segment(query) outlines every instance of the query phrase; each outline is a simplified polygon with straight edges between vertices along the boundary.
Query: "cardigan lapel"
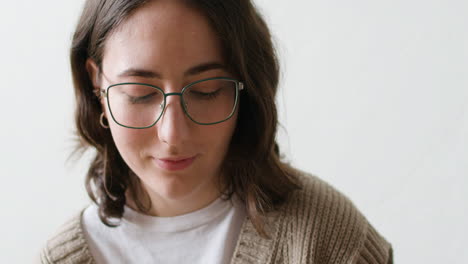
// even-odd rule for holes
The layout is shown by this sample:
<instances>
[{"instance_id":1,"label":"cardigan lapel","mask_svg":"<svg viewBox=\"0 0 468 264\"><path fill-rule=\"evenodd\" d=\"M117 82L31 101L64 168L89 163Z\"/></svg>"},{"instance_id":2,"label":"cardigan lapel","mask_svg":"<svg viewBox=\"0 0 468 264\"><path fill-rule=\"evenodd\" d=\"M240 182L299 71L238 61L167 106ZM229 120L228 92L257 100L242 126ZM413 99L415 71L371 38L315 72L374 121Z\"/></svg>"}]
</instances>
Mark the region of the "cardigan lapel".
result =
<instances>
[{"instance_id":1,"label":"cardigan lapel","mask_svg":"<svg viewBox=\"0 0 468 264\"><path fill-rule=\"evenodd\" d=\"M280 230L281 216L280 212L271 212L265 218L265 223L264 227L266 232L270 237L270 239L264 238L256 231L249 217L247 216L244 221L240 232L236 247L231 260L231 264L250 264L257 263L255 264L271 263L278 250L278 238Z\"/></svg>"}]
</instances>

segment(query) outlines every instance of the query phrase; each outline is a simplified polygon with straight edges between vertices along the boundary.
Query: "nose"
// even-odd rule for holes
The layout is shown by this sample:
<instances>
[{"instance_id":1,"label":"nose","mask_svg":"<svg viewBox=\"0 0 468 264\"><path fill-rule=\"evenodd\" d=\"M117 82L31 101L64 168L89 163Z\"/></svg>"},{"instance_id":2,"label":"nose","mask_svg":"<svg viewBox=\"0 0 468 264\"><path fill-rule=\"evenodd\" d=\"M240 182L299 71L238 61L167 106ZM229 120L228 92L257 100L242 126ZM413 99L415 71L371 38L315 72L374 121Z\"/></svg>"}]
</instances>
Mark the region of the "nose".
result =
<instances>
[{"instance_id":1,"label":"nose","mask_svg":"<svg viewBox=\"0 0 468 264\"><path fill-rule=\"evenodd\" d=\"M183 111L181 104L181 99L179 95L169 95L166 99L166 106L162 116L156 125L159 140L173 147L177 147L183 145L189 139L191 125L190 121Z\"/></svg>"}]
</instances>

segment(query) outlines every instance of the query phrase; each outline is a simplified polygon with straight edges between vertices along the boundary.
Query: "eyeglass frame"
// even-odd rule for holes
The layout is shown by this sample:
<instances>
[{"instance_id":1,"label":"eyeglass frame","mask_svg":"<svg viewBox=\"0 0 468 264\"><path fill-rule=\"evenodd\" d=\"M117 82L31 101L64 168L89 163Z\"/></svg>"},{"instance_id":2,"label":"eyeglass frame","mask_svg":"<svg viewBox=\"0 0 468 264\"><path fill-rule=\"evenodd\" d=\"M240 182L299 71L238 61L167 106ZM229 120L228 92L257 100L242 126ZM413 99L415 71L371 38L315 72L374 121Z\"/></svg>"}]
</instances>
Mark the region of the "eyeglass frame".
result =
<instances>
[{"instance_id":1,"label":"eyeglass frame","mask_svg":"<svg viewBox=\"0 0 468 264\"><path fill-rule=\"evenodd\" d=\"M114 122L120 126L132 129L144 129L152 127L160 120L164 113L166 109L166 97L174 95L180 96L180 103L185 115L193 122L199 125L213 125L221 123L226 121L234 115L235 111L238 106L239 102L239 93L245 89L243 82L232 78L226 77L213 77L203 79L190 83L186 85L182 88L181 92L165 93L163 89L157 86L145 83L135 82L128 82L118 83L110 85L105 89L100 89L100 95L106 98L107 105L110 113ZM109 89L115 86L119 86L121 85L142 85L150 87L158 90L164 95L163 106L161 113L155 122L148 126L142 127L137 127L127 126L120 123L116 120L113 114L110 106L108 94ZM183 101L183 93L190 87L198 83L211 80L225 80L234 82L236 86L236 93L234 106L232 111L228 117L220 121L215 122L211 123L201 123L196 121L189 115L185 105Z\"/></svg>"}]
</instances>

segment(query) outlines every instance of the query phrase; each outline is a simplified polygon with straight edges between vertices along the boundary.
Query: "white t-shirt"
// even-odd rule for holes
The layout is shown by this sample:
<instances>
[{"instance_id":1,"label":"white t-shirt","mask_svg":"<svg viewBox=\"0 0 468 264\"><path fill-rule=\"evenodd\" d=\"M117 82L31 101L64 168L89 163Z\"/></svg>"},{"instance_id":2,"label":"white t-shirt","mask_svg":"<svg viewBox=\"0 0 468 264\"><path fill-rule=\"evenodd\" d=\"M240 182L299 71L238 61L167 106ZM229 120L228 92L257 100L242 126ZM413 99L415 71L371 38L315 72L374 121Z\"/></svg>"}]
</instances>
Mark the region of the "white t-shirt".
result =
<instances>
[{"instance_id":1,"label":"white t-shirt","mask_svg":"<svg viewBox=\"0 0 468 264\"><path fill-rule=\"evenodd\" d=\"M205 264L210 263L229 263L233 253L243 221L246 215L244 206L237 200L225 201L219 198L205 208L183 215L172 217L154 217L139 213L126 206L122 220L118 227L112 228L105 226L99 219L97 206L93 204L86 209L83 215L83 229L90 248L91 253L98 264L110 263L114 264L123 263L154 263L158 264L177 263Z\"/></svg>"}]
</instances>

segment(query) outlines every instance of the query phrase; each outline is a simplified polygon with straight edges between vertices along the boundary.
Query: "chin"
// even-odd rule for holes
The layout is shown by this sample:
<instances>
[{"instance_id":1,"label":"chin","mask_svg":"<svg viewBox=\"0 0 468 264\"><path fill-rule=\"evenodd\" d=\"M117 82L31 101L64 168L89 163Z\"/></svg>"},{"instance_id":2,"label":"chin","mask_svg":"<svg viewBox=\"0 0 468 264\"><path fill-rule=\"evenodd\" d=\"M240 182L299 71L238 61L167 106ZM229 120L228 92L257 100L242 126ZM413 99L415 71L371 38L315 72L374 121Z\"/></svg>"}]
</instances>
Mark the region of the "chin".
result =
<instances>
[{"instance_id":1,"label":"chin","mask_svg":"<svg viewBox=\"0 0 468 264\"><path fill-rule=\"evenodd\" d=\"M156 197L160 197L161 199L172 200L180 200L191 197L191 194L195 193L197 189L200 189L201 185L190 181L190 179L184 179L184 177L179 177L182 175L175 175L171 172L172 173L164 173L163 175L159 174L159 177L155 177L148 183L146 187L153 192Z\"/></svg>"}]
</instances>

